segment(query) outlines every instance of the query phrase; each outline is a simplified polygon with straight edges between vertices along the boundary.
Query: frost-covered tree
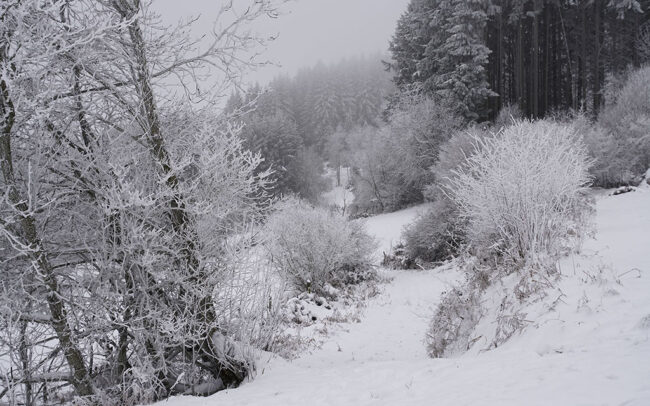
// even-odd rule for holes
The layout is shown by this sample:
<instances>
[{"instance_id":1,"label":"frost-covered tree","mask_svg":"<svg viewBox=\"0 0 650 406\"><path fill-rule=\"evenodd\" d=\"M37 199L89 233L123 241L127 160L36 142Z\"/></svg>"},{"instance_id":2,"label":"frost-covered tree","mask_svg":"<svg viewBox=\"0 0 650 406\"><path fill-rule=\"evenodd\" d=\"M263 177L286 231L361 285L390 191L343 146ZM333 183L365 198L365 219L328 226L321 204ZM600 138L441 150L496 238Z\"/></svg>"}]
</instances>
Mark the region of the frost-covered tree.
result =
<instances>
[{"instance_id":1,"label":"frost-covered tree","mask_svg":"<svg viewBox=\"0 0 650 406\"><path fill-rule=\"evenodd\" d=\"M427 43L429 39L428 30L429 22L425 12L425 1L410 1L407 9L400 17L398 21L395 33L390 41L389 48L392 54L393 60L389 65L392 69L394 73L394 81L397 86L401 88L416 81L422 74L418 65L424 58L424 54Z\"/></svg>"},{"instance_id":2,"label":"frost-covered tree","mask_svg":"<svg viewBox=\"0 0 650 406\"><path fill-rule=\"evenodd\" d=\"M355 204L363 211L365 207L376 205L382 210L393 210L422 201L424 188L433 181L434 176L430 169L437 162L440 145L448 139L462 124L462 119L451 109L440 101L417 95L403 95L388 115L389 123L377 130L371 127L366 127L352 132L349 136L350 163L357 168L353 177L355 185Z\"/></svg>"},{"instance_id":3,"label":"frost-covered tree","mask_svg":"<svg viewBox=\"0 0 650 406\"><path fill-rule=\"evenodd\" d=\"M379 54L366 58L355 58L330 65L321 64L300 70L293 78L281 76L274 79L264 91L258 87L251 88L245 101L250 102L259 97L255 111L263 115L272 115L279 111L294 121L306 147L315 147L321 153L329 135L341 128L346 129L365 125L378 126L385 101L385 97L393 90L389 74L384 70ZM233 95L232 103L235 103L237 95Z\"/></svg>"},{"instance_id":4,"label":"frost-covered tree","mask_svg":"<svg viewBox=\"0 0 650 406\"><path fill-rule=\"evenodd\" d=\"M261 154L265 162L257 169L262 172L268 170L273 172L273 177L276 181L273 187L274 193L279 194L292 192L289 188L291 174L289 170L290 165L296 158L303 145L294 122L287 116L279 112L269 116L254 114L248 117L243 125L242 135L249 150Z\"/></svg>"},{"instance_id":5,"label":"frost-covered tree","mask_svg":"<svg viewBox=\"0 0 650 406\"><path fill-rule=\"evenodd\" d=\"M483 112L487 97L491 95L485 69L490 51L483 42L487 18L486 9L488 2L481 0L468 2L449 0L423 1L415 0L410 3L408 10L400 19L390 47L395 62L392 66L396 72L395 83L403 89L408 85L417 84L426 94L446 99L461 114L469 120L473 120L486 116Z\"/></svg>"},{"instance_id":6,"label":"frost-covered tree","mask_svg":"<svg viewBox=\"0 0 650 406\"><path fill-rule=\"evenodd\" d=\"M216 89L228 87L248 62L241 64L238 54L257 42L255 38L240 35L245 23L275 10L270 2L256 1L242 14L224 7L229 22L203 50L182 34L184 26L170 31L158 30L155 16L138 0L45 2L28 0L2 3L0 49L2 133L0 137L0 194L5 197L0 203L1 274L0 337L3 359L0 371L5 388L0 393L18 403L50 402L52 398L78 396L91 403L131 404L149 401L175 393L210 393L226 385L236 385L254 370L251 346L266 346L260 332L270 325L260 311L254 318L246 313L257 303L268 303L268 292L258 283L241 283L242 255L252 242L242 236L260 218L269 174L256 172L262 158L243 148L238 125L191 106L187 98L164 101L174 76L189 94L209 66L221 66L227 74Z\"/></svg>"},{"instance_id":7,"label":"frost-covered tree","mask_svg":"<svg viewBox=\"0 0 650 406\"><path fill-rule=\"evenodd\" d=\"M421 87L428 82L425 91L431 94L439 90L454 97L460 108L471 107L469 119L477 114L482 118L494 119L503 106L517 104L525 117L538 118L557 110L585 110L594 118L604 104L603 88L609 75L622 73L630 66L639 67L644 61L644 41L650 7L649 0L582 1L564 0L553 2L518 0L412 0L407 11L399 21L390 47L394 60L391 64L395 73L394 81L401 88Z\"/></svg>"},{"instance_id":8,"label":"frost-covered tree","mask_svg":"<svg viewBox=\"0 0 650 406\"><path fill-rule=\"evenodd\" d=\"M452 105L454 110L469 120L475 120L486 116L486 105L488 97L493 95L487 82L486 67L490 50L484 43L484 33L487 21L486 4L485 0L474 0L470 1L454 0L447 2L441 2L441 8L445 4L449 3L450 14L441 25L446 34L443 42L437 45L434 40L429 44L425 52L436 60L437 70L435 74L424 83L425 89L429 89L442 100L446 100Z\"/></svg>"},{"instance_id":9,"label":"frost-covered tree","mask_svg":"<svg viewBox=\"0 0 650 406\"><path fill-rule=\"evenodd\" d=\"M598 186L607 187L638 183L650 166L650 67L646 67L630 72L624 83L614 91L609 102L605 105L597 122L592 124L583 119L576 120L585 135L585 139L592 155L596 160L592 172L595 178L595 182Z\"/></svg>"}]
</instances>

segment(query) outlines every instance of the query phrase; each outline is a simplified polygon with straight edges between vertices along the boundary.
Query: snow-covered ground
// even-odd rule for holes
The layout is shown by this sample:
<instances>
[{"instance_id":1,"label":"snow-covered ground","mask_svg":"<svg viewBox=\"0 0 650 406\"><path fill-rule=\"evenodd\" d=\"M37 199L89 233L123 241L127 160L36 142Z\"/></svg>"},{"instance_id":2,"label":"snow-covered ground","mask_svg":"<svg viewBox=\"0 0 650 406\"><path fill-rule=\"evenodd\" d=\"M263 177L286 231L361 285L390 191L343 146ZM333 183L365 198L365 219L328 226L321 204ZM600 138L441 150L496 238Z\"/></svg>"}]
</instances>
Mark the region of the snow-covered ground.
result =
<instances>
[{"instance_id":1,"label":"snow-covered ground","mask_svg":"<svg viewBox=\"0 0 650 406\"><path fill-rule=\"evenodd\" d=\"M401 234L405 226L412 222L417 216L428 208L428 204L424 204L415 206L402 210L394 212L359 220L357 221L364 221L368 232L376 238L378 244L377 253L378 262L383 258L382 253L390 253L392 248L400 241Z\"/></svg>"},{"instance_id":2,"label":"snow-covered ground","mask_svg":"<svg viewBox=\"0 0 650 406\"><path fill-rule=\"evenodd\" d=\"M429 271L384 271L393 278L380 295L370 300L360 322L344 325L345 330L335 332L321 348L292 361L275 358L262 366L256 379L239 388L220 392L209 398L177 397L161 403L168 405L261 405L339 405L606 405L650 405L650 188L617 196L600 196L597 205L597 236L585 244L582 256L567 258L562 264L563 278L559 287L564 294L554 311L545 313L522 333L497 349L478 352L479 344L458 358L428 359L423 341L434 308L442 292L460 277L459 272L444 267ZM368 228L381 242L383 249L396 242L403 225L414 217L418 208L367 219Z\"/></svg>"}]
</instances>

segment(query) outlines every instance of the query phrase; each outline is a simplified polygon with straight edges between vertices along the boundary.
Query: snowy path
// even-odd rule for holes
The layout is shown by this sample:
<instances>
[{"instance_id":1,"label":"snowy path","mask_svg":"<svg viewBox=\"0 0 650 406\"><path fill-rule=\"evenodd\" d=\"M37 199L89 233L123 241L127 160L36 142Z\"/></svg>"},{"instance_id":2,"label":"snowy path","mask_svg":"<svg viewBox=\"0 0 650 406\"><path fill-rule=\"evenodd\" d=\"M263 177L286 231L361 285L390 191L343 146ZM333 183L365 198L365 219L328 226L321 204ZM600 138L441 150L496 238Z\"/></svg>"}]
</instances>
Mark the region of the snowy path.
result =
<instances>
[{"instance_id":1,"label":"snowy path","mask_svg":"<svg viewBox=\"0 0 650 406\"><path fill-rule=\"evenodd\" d=\"M432 272L402 272L391 274L396 278L386 288L384 293L371 301L365 311L361 322L343 325L350 332L340 332L326 342L321 349L290 362L276 359L252 382L239 389L224 391L208 399L178 398L171 401L175 404L194 405L310 405L333 405L400 404L401 393L413 383L413 367L419 364L421 369L431 362L427 357L423 340L434 305L452 277L448 274L436 274Z\"/></svg>"},{"instance_id":2,"label":"snowy path","mask_svg":"<svg viewBox=\"0 0 650 406\"><path fill-rule=\"evenodd\" d=\"M555 321L525 332L496 350L446 359L431 359L426 356L423 340L433 309L441 293L458 275L450 271L388 272L395 279L385 287L385 292L369 302L360 323L342 325L350 330L336 333L319 350L290 362L274 358L254 380L237 389L220 392L209 398L174 398L160 405L230 405L314 406L413 405L621 405L633 406L650 405L650 210L650 191L639 191L618 197L603 197L598 204L598 239L588 243L584 250L596 253L615 265L610 272L621 277L619 283L604 286L575 284L570 276L562 288L567 293L566 304L559 306ZM370 219L369 230L385 230L377 236L385 246L400 233L394 227L401 221L408 221L416 212L411 211ZM590 311L575 311L583 296L591 300ZM607 296L602 292L611 290L614 285L618 295ZM646 315L648 326L641 325Z\"/></svg>"}]
</instances>

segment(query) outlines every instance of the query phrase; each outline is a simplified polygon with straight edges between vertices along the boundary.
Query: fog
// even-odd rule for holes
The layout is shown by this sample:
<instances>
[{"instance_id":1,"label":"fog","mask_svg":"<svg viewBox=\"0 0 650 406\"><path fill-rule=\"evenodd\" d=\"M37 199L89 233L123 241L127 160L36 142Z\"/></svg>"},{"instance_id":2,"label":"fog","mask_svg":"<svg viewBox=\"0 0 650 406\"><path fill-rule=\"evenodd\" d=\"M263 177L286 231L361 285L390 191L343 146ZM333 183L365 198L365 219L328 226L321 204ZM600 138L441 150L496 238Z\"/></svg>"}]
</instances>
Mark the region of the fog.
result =
<instances>
[{"instance_id":1,"label":"fog","mask_svg":"<svg viewBox=\"0 0 650 406\"><path fill-rule=\"evenodd\" d=\"M281 73L293 74L302 67L311 66L319 62L333 63L347 57L367 55L386 52L398 18L406 8L408 0L290 0L280 7L280 16L276 18L268 17L255 22L251 27L251 31L266 37L272 36L277 38L269 43L260 58L273 64L257 70L245 78L247 82L267 83L275 76ZM213 0L155 0L152 5L153 9L162 16L165 23L172 24L181 19L200 17L192 29L193 35L197 37L210 30L214 19L223 2ZM235 7L244 5L243 0L233 2Z\"/></svg>"}]
</instances>

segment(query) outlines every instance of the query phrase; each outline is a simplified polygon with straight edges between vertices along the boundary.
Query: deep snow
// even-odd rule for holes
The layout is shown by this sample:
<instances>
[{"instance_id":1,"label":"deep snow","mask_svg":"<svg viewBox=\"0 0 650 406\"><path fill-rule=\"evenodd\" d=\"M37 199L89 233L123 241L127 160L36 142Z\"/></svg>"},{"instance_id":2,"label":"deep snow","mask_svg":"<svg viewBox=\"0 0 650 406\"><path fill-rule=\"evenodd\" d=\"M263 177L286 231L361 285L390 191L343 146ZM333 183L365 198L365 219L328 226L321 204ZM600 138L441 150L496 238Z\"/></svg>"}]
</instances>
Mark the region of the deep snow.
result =
<instances>
[{"instance_id":1,"label":"deep snow","mask_svg":"<svg viewBox=\"0 0 650 406\"><path fill-rule=\"evenodd\" d=\"M380 295L369 301L360 323L344 324L345 329L334 333L321 348L292 361L275 358L261 366L257 378L239 388L220 392L209 398L177 397L161 403L169 405L283 405L488 405L650 405L650 188L617 196L600 195L597 204L597 239L586 242L580 256L573 256L562 261L562 278L559 288L564 295L553 312L539 310L535 322L504 345L494 350L482 351L480 342L464 355L447 359L429 359L423 341L434 308L442 292L461 277L457 271L444 267L429 271L381 271L393 278ZM395 242L403 225L413 218L419 210L414 209L367 219L368 228L381 242L380 251Z\"/></svg>"}]
</instances>

